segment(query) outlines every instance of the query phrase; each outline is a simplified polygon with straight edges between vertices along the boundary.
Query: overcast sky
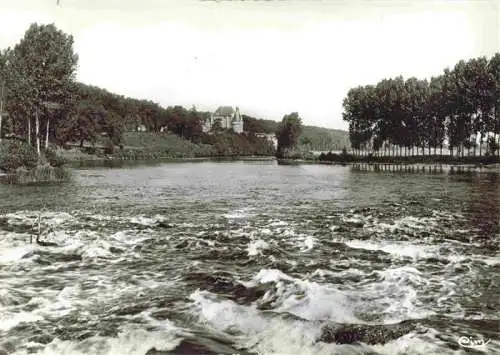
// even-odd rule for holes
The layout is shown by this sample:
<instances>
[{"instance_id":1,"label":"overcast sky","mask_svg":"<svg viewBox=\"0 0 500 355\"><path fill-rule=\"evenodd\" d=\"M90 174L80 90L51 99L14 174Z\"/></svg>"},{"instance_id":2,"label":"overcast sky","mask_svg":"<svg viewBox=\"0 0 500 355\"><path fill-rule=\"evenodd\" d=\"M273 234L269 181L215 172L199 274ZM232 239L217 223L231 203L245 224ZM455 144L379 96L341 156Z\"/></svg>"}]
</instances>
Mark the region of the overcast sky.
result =
<instances>
[{"instance_id":1,"label":"overcast sky","mask_svg":"<svg viewBox=\"0 0 500 355\"><path fill-rule=\"evenodd\" d=\"M298 111L305 123L334 128L347 128L341 117L343 99L350 87L375 83L382 78L400 75L424 78L439 74L443 68L454 65L458 60L484 55L489 56L500 49L500 0L442 1L421 0L417 1L299 0L282 1L104 0L60 0L60 6L56 5L57 0L0 0L0 47L12 46L20 40L31 22L52 23L75 37L75 50L79 55L78 80L126 95L156 101L164 106L180 104L189 107L193 105L202 110L214 110L220 105L239 106L242 113L278 120L291 111Z\"/></svg>"}]
</instances>

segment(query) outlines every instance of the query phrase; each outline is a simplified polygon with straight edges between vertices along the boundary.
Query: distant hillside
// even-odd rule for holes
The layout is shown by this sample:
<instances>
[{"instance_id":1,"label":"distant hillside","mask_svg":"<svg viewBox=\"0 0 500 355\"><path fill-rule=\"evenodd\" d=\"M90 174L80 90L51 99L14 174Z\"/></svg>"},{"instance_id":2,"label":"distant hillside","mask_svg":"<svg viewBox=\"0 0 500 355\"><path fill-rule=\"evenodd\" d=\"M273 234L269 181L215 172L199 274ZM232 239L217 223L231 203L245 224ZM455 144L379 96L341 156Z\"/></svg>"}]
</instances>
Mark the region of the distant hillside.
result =
<instances>
[{"instance_id":1,"label":"distant hillside","mask_svg":"<svg viewBox=\"0 0 500 355\"><path fill-rule=\"evenodd\" d=\"M348 135L347 131L326 128L308 125L303 127L303 132L299 139L299 143L302 149L323 151L332 150L340 150L344 147L349 148L350 147ZM262 133L274 133L276 130L279 122L271 120L259 119L245 115L242 116L244 123L244 130L249 132Z\"/></svg>"},{"instance_id":2,"label":"distant hillside","mask_svg":"<svg viewBox=\"0 0 500 355\"><path fill-rule=\"evenodd\" d=\"M299 143L311 150L318 150L322 151L333 150L341 150L343 147L350 148L348 133L347 131L314 126L304 126L302 134L299 139Z\"/></svg>"}]
</instances>

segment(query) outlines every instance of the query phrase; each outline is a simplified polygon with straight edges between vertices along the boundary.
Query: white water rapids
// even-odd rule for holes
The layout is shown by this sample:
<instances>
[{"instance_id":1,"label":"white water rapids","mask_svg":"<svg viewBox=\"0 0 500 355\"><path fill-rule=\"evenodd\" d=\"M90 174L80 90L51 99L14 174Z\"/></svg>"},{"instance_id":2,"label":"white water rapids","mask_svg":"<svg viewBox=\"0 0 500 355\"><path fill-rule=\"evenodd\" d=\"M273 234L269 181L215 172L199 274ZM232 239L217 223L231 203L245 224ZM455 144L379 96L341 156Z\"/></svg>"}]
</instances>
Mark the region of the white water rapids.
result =
<instances>
[{"instance_id":1,"label":"white water rapids","mask_svg":"<svg viewBox=\"0 0 500 355\"><path fill-rule=\"evenodd\" d=\"M460 176L358 172L342 167L304 166L295 167L253 163L167 164L133 168L76 170L73 183L61 186L15 188L2 185L0 192L3 202L0 217L0 347L13 354L154 354L217 354L463 354L472 349L459 344L460 337L489 340L487 345L472 350L484 353L500 353L499 318L499 273L498 234L499 200L493 189L499 185L498 177L488 175ZM380 344L341 344L319 341L324 323L379 325L395 324L407 320L415 321L416 329ZM52 248L29 243L32 226L41 210L43 225L53 227L46 240L58 244ZM181 348L187 339L199 347Z\"/></svg>"}]
</instances>

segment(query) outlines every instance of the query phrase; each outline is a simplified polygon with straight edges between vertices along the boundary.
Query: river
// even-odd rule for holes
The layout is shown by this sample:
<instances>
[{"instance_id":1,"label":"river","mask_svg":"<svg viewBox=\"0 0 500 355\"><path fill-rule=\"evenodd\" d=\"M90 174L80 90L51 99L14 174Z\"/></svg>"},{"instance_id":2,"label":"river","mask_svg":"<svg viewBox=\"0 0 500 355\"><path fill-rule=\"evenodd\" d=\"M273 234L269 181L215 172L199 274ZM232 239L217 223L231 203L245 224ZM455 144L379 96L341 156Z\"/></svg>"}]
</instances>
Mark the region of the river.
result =
<instances>
[{"instance_id":1,"label":"river","mask_svg":"<svg viewBox=\"0 0 500 355\"><path fill-rule=\"evenodd\" d=\"M498 251L500 208L500 174L488 172L455 173L446 169L435 172L365 171L351 167L311 165L285 166L270 162L204 162L196 163L169 163L109 168L75 169L72 181L62 185L13 187L0 185L0 347L12 354L305 354L425 354L500 353L500 258ZM376 344L359 343L343 344L321 339L326 324L334 328L352 324L382 327L410 319L411 329L398 336ZM51 227L44 240L58 244L50 247L29 243L32 226L41 212L42 228Z\"/></svg>"}]
</instances>

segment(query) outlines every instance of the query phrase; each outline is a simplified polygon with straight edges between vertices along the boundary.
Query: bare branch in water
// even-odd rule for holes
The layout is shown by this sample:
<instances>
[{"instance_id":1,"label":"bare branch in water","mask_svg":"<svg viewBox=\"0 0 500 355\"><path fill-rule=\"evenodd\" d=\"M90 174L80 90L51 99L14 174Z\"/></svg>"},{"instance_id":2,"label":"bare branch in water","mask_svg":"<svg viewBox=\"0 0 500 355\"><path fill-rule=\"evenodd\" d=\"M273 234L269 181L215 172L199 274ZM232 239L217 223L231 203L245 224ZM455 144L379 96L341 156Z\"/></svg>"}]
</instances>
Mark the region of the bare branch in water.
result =
<instances>
[{"instance_id":1,"label":"bare branch in water","mask_svg":"<svg viewBox=\"0 0 500 355\"><path fill-rule=\"evenodd\" d=\"M30 244L34 243L33 242L33 233L35 236L35 242L40 245L49 246L49 245L54 246L58 245L57 244L49 242L44 242L40 240L40 237L49 235L53 230L53 226L52 226L48 224L42 231L42 212L46 210L44 207L43 209L38 212L38 214L37 218L33 221L32 226L33 232L31 236L30 234Z\"/></svg>"}]
</instances>

